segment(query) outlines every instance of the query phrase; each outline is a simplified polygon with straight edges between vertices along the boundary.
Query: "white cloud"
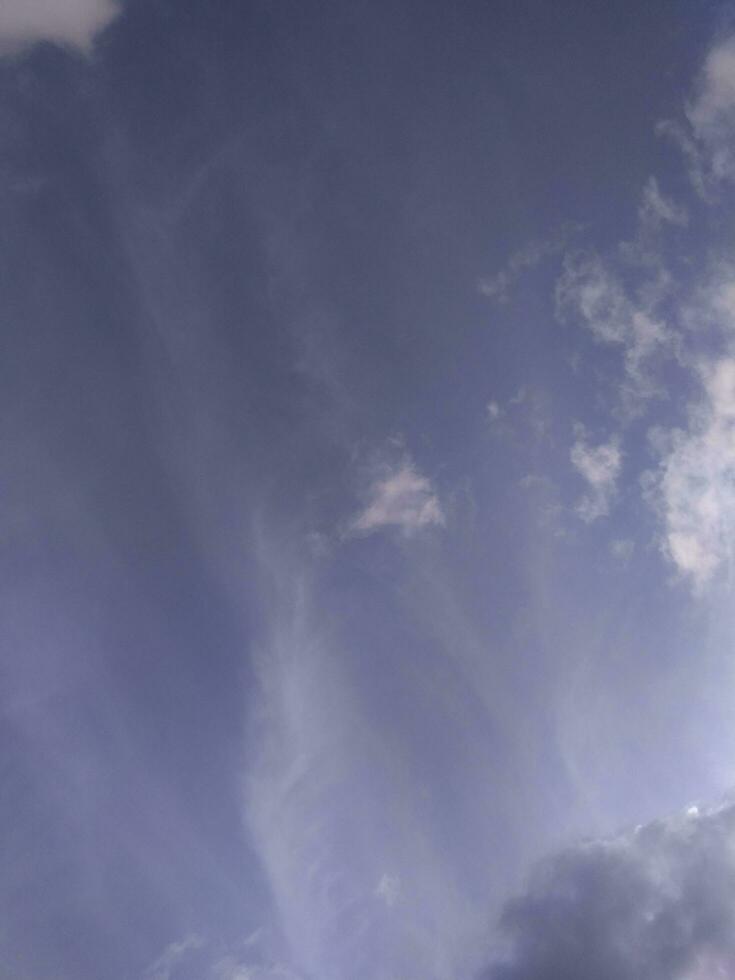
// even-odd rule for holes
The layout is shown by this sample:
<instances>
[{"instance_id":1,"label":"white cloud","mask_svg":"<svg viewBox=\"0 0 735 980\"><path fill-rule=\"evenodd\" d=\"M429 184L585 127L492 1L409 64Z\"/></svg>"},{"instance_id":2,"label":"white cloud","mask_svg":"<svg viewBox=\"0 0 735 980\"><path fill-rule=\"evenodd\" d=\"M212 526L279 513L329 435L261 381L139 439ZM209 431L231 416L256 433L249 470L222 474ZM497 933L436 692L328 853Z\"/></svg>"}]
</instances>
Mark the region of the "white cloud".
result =
<instances>
[{"instance_id":1,"label":"white cloud","mask_svg":"<svg viewBox=\"0 0 735 980\"><path fill-rule=\"evenodd\" d=\"M589 490L578 502L576 510L581 519L588 523L608 514L611 502L615 494L622 463L622 454L617 437L613 437L610 441L593 447L587 444L582 431L578 431L577 439L570 453L571 463L588 484Z\"/></svg>"},{"instance_id":2,"label":"white cloud","mask_svg":"<svg viewBox=\"0 0 735 980\"><path fill-rule=\"evenodd\" d=\"M557 313L561 317L571 315L587 327L599 343L621 347L624 357L625 377L620 394L627 412L633 412L638 402L659 393L659 388L651 374L652 359L663 350L670 340L669 332L654 315L649 303L638 305L631 301L614 273L593 253L579 252L565 256L562 274L556 286Z\"/></svg>"},{"instance_id":3,"label":"white cloud","mask_svg":"<svg viewBox=\"0 0 735 980\"><path fill-rule=\"evenodd\" d=\"M662 457L657 471L647 475L645 482L649 495L659 507L664 525L663 550L682 574L690 579L697 592L709 582L720 567L731 562L735 529L735 358L728 355L701 369L704 394L702 401L691 409L688 429L676 429L668 433L654 432L654 438Z\"/></svg>"},{"instance_id":4,"label":"white cloud","mask_svg":"<svg viewBox=\"0 0 735 980\"><path fill-rule=\"evenodd\" d=\"M89 51L96 36L113 21L120 11L120 5L114 0L3 0L0 4L0 54L13 54L39 41L49 41L78 48L83 51Z\"/></svg>"},{"instance_id":5,"label":"white cloud","mask_svg":"<svg viewBox=\"0 0 735 980\"><path fill-rule=\"evenodd\" d=\"M443 525L445 520L442 508L430 481L418 472L410 460L405 459L386 474L373 482L369 492L369 503L352 523L351 530L357 533L369 533L390 526L400 527L407 535L431 525Z\"/></svg>"},{"instance_id":6,"label":"white cloud","mask_svg":"<svg viewBox=\"0 0 735 980\"><path fill-rule=\"evenodd\" d=\"M702 74L698 96L688 108L687 115L695 135L707 152L712 175L719 179L735 179L735 38L731 37L716 45L707 56Z\"/></svg>"}]
</instances>

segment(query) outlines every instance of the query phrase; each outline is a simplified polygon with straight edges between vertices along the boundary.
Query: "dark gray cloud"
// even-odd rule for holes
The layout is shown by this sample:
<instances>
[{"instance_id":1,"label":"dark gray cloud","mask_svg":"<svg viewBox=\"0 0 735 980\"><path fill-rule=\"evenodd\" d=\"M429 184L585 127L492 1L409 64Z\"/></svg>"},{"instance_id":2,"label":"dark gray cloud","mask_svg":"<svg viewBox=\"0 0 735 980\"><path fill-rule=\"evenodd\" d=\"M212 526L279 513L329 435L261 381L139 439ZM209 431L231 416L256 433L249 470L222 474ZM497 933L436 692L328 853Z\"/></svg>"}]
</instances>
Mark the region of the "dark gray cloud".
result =
<instances>
[{"instance_id":1,"label":"dark gray cloud","mask_svg":"<svg viewBox=\"0 0 735 980\"><path fill-rule=\"evenodd\" d=\"M693 806L682 816L636 828L632 833L571 848L539 866L525 894L506 905L501 925L509 942L508 955L485 970L482 980L615 980L732 977L735 959L735 805L729 804L703 813Z\"/></svg>"}]
</instances>

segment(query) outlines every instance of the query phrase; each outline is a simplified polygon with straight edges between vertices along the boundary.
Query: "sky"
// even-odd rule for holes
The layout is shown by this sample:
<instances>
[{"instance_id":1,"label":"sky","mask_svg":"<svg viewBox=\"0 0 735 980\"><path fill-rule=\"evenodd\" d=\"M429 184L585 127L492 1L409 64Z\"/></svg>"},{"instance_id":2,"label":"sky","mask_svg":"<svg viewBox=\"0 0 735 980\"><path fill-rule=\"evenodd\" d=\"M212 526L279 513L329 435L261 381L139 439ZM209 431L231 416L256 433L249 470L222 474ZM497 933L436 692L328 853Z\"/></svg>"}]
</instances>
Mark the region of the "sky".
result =
<instances>
[{"instance_id":1,"label":"sky","mask_svg":"<svg viewBox=\"0 0 735 980\"><path fill-rule=\"evenodd\" d=\"M0 832L0 980L718 980L735 977L735 4L718 0L452 0L4 0L0 10Z\"/></svg>"}]
</instances>

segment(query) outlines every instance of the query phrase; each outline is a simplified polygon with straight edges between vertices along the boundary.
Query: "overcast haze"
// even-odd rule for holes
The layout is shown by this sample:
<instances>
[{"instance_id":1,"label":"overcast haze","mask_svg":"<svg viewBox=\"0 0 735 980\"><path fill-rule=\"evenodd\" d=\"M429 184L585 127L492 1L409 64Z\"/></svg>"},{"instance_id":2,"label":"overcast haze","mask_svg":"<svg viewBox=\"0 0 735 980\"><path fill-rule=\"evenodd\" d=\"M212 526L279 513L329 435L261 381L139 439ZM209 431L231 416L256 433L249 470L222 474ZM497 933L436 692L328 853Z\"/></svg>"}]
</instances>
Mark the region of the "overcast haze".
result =
<instances>
[{"instance_id":1,"label":"overcast haze","mask_svg":"<svg viewBox=\"0 0 735 980\"><path fill-rule=\"evenodd\" d=\"M735 6L707 0L483 0L5 0L0 11L0 515L0 978L14 980L706 980L735 978L735 603Z\"/></svg>"}]
</instances>

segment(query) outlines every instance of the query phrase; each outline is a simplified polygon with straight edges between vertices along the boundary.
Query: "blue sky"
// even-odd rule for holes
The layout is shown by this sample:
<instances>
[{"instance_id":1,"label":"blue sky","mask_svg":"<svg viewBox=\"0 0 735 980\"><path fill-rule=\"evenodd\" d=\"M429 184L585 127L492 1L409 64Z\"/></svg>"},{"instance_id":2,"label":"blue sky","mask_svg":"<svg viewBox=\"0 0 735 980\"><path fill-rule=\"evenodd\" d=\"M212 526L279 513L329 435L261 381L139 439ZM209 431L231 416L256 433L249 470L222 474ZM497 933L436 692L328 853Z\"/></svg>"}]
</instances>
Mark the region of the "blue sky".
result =
<instances>
[{"instance_id":1,"label":"blue sky","mask_svg":"<svg viewBox=\"0 0 735 980\"><path fill-rule=\"evenodd\" d=\"M735 977L733 550L735 538L735 6L686 0L642 4L539 0L293 3L288 0L7 0L0 12L0 249L2 546L0 736L0 977L12 980L523 980Z\"/></svg>"}]
</instances>

